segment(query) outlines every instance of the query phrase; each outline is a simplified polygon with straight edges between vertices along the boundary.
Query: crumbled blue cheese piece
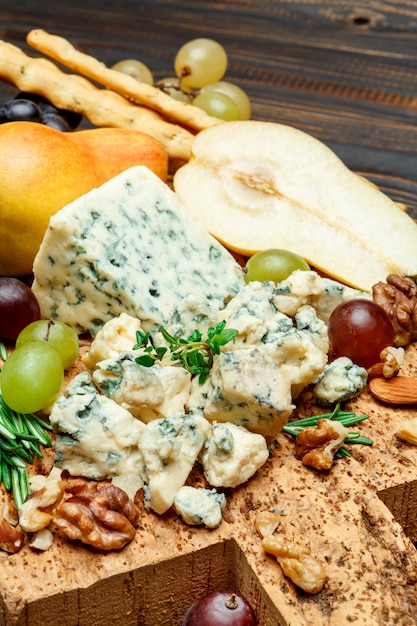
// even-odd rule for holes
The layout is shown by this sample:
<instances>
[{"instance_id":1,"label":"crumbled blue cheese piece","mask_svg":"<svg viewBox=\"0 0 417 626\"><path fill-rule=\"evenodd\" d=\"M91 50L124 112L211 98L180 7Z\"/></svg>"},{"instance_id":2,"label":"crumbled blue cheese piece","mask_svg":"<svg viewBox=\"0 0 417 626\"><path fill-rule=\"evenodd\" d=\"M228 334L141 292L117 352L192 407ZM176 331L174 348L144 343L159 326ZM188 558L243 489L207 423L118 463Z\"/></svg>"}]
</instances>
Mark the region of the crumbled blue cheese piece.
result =
<instances>
[{"instance_id":1,"label":"crumbled blue cheese piece","mask_svg":"<svg viewBox=\"0 0 417 626\"><path fill-rule=\"evenodd\" d=\"M332 362L326 365L323 370L319 375L314 386L314 393L318 402L323 405L331 405L357 397L367 384L368 373L366 369L353 363L349 357L339 357Z\"/></svg>"},{"instance_id":2,"label":"crumbled blue cheese piece","mask_svg":"<svg viewBox=\"0 0 417 626\"><path fill-rule=\"evenodd\" d=\"M318 317L315 308L309 305L303 305L298 310L294 317L295 326L300 331L307 332L310 338L313 342L322 352L327 354L329 347L328 331L327 326L323 320Z\"/></svg>"},{"instance_id":3,"label":"crumbled blue cheese piece","mask_svg":"<svg viewBox=\"0 0 417 626\"><path fill-rule=\"evenodd\" d=\"M327 323L332 311L340 304L345 301L360 297L368 298L372 299L372 294L367 292L363 292L354 288L343 285L337 281L328 278L322 277L315 271L311 271L295 270L288 278L277 284L274 293L274 303L277 309L291 317L294 317L300 307L307 304L313 306L316 311L318 317Z\"/></svg>"},{"instance_id":4,"label":"crumbled blue cheese piece","mask_svg":"<svg viewBox=\"0 0 417 626\"><path fill-rule=\"evenodd\" d=\"M222 308L225 301L238 292L244 283L243 271L231 254L192 217L173 191L145 166L135 166L69 204L52 217L35 260L33 291L39 302L42 316L47 319L57 319L71 326L78 332L89 332L94 336L107 320L124 312L138 317L145 331L155 331L161 324L166 325L173 304L190 294L209 298L213 306Z\"/></svg>"},{"instance_id":5,"label":"crumbled blue cheese piece","mask_svg":"<svg viewBox=\"0 0 417 626\"><path fill-rule=\"evenodd\" d=\"M328 337L326 324L320 319L311 305L304 304L296 309L293 318L277 309L275 282L267 281L262 283L254 281L242 288L220 313L228 327L238 329L238 334L234 340L224 346L222 354L215 359L209 385L199 396L193 386L189 406L203 406L209 420L232 421L272 439L278 433L293 410L292 399L297 397L302 389L314 381L327 362ZM250 351L246 356L244 350ZM224 354L229 355L228 361Z\"/></svg>"},{"instance_id":6,"label":"crumbled blue cheese piece","mask_svg":"<svg viewBox=\"0 0 417 626\"><path fill-rule=\"evenodd\" d=\"M290 394L293 399L297 398L300 392L309 384L314 382L319 374L323 369L327 362L327 355L318 347L312 334L294 327L287 333L270 334L265 338L265 342L261 348L275 364L279 370L280 374L287 382L290 388Z\"/></svg>"},{"instance_id":7,"label":"crumbled blue cheese piece","mask_svg":"<svg viewBox=\"0 0 417 626\"><path fill-rule=\"evenodd\" d=\"M291 381L287 379L275 362L258 346L245 349L222 352L215 359L211 372L210 380L203 412L209 421L232 422L269 438L275 437L288 420L294 408L291 397Z\"/></svg>"},{"instance_id":8,"label":"crumbled blue cheese piece","mask_svg":"<svg viewBox=\"0 0 417 626\"><path fill-rule=\"evenodd\" d=\"M128 410L137 418L146 423L154 419L171 416L183 412L190 393L191 379L191 374L181 366L163 366L157 365L150 367L142 366L135 361L135 354L131 353L122 353L115 359L107 359L98 363L92 375L94 382L100 391Z\"/></svg>"},{"instance_id":9,"label":"crumbled blue cheese piece","mask_svg":"<svg viewBox=\"0 0 417 626\"><path fill-rule=\"evenodd\" d=\"M71 475L88 477L99 480L121 475L141 474L143 463L142 455L138 447L141 433L145 426L125 409L110 399L100 394L93 384L89 373L83 372L75 377L69 384L65 392L54 404L50 416L50 421L56 438L55 445L55 464L63 470L67 470Z\"/></svg>"},{"instance_id":10,"label":"crumbled blue cheese piece","mask_svg":"<svg viewBox=\"0 0 417 626\"><path fill-rule=\"evenodd\" d=\"M175 337L188 337L197 329L205 336L209 327L217 324L218 308L214 307L210 300L206 297L198 296L194 294L190 294L174 305L167 323L167 329L170 334Z\"/></svg>"},{"instance_id":11,"label":"crumbled blue cheese piece","mask_svg":"<svg viewBox=\"0 0 417 626\"><path fill-rule=\"evenodd\" d=\"M246 345L254 345L260 343L269 330L281 328L285 331L288 326L292 328L292 321L287 316L280 313L273 303L273 298L275 283L269 281L264 283L253 281L244 286L219 314L222 320L226 321L227 327L236 329L239 333L233 342L226 345L225 349L233 350L235 346L242 347Z\"/></svg>"},{"instance_id":12,"label":"crumbled blue cheese piece","mask_svg":"<svg viewBox=\"0 0 417 626\"><path fill-rule=\"evenodd\" d=\"M132 351L136 341L136 332L142 330L139 319L126 313L122 313L106 322L96 335L90 346L89 351L84 355L83 360L86 366L91 370L95 368L98 362L108 359L116 359L121 353Z\"/></svg>"},{"instance_id":13,"label":"crumbled blue cheese piece","mask_svg":"<svg viewBox=\"0 0 417 626\"><path fill-rule=\"evenodd\" d=\"M164 514L173 504L175 495L184 484L195 463L206 438L210 430L210 423L200 414L183 414L175 416L153 420L146 425L141 435L140 446L144 461L144 475L146 503L157 513Z\"/></svg>"},{"instance_id":14,"label":"crumbled blue cheese piece","mask_svg":"<svg viewBox=\"0 0 417 626\"><path fill-rule=\"evenodd\" d=\"M259 468L265 463L269 455L265 439L262 435L249 432L246 428L230 423L216 423L211 426L211 431L199 456L199 460L202 465L207 482L214 487L235 487L245 482L254 475Z\"/></svg>"},{"instance_id":15,"label":"crumbled blue cheese piece","mask_svg":"<svg viewBox=\"0 0 417 626\"><path fill-rule=\"evenodd\" d=\"M226 498L223 493L219 493L214 489L197 488L190 486L183 486L177 492L174 499L174 509L187 525L203 525L208 528L212 529L218 527L222 520L222 512L226 503Z\"/></svg>"}]
</instances>

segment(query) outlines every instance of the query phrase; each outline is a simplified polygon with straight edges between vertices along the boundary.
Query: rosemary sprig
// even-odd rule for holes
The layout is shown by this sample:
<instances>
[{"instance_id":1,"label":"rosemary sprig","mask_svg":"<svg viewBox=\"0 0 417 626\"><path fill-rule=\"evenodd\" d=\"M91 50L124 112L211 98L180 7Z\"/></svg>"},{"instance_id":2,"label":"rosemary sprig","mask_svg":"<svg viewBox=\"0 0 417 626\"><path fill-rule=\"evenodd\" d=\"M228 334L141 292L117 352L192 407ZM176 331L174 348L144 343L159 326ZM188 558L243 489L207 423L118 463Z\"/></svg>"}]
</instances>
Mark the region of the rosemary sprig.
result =
<instances>
[{"instance_id":1,"label":"rosemary sprig","mask_svg":"<svg viewBox=\"0 0 417 626\"><path fill-rule=\"evenodd\" d=\"M283 427L282 432L296 437L305 427L316 426L320 419L326 419L340 422L343 426L348 427L369 418L367 414L356 415L353 411L340 411L340 403L337 403L332 412L311 416L294 421L287 424ZM362 436L357 432L349 432L343 443L369 445L373 445L372 439ZM343 458L351 455L350 451L343 445L335 454L335 458Z\"/></svg>"},{"instance_id":2,"label":"rosemary sprig","mask_svg":"<svg viewBox=\"0 0 417 626\"><path fill-rule=\"evenodd\" d=\"M47 432L51 427L48 422L36 414L23 414L14 411L7 406L0 392L0 481L8 492L12 492L18 510L31 492L27 463L33 463L34 457L44 458L40 446L51 446L51 441Z\"/></svg>"},{"instance_id":3,"label":"rosemary sprig","mask_svg":"<svg viewBox=\"0 0 417 626\"><path fill-rule=\"evenodd\" d=\"M182 337L178 338L172 336L162 325L159 329L168 346L156 346L151 335L140 331L135 332L137 342L133 348L135 350L143 348L145 353L135 358L136 362L147 367L154 365L157 360L161 361L169 349L171 353L171 360L179 363L194 376L198 376L199 384L204 384L209 374L213 363L214 355L220 354L221 347L231 341L239 332L234 329L225 329L226 322L225 321L207 329L207 336L204 340L202 333L197 329L187 338Z\"/></svg>"}]
</instances>

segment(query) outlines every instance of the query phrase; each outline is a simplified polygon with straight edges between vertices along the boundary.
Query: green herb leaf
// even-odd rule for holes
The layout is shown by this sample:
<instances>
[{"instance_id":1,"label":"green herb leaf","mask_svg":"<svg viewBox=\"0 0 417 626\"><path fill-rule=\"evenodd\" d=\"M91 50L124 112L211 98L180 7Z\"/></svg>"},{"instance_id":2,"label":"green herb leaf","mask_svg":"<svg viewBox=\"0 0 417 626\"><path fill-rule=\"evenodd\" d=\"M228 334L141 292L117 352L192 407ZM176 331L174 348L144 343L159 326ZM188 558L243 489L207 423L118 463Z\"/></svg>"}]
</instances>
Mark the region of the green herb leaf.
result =
<instances>
[{"instance_id":1,"label":"green herb leaf","mask_svg":"<svg viewBox=\"0 0 417 626\"><path fill-rule=\"evenodd\" d=\"M150 367L154 365L156 359L148 354L146 354L140 356L135 359L137 363L141 365L146 367Z\"/></svg>"},{"instance_id":2,"label":"green herb leaf","mask_svg":"<svg viewBox=\"0 0 417 626\"><path fill-rule=\"evenodd\" d=\"M169 349L171 353L171 360L179 363L194 376L198 376L199 383L204 384L211 370L214 355L220 354L220 348L234 339L239 332L234 329L225 329L226 322L224 321L208 329L205 341L201 332L196 328L190 336L177 338L170 334L165 327L161 326L159 330L170 347L156 346L150 334L146 334L141 331L136 331L136 343L133 349L144 349L147 354L136 357L136 362L149 368L158 360L162 360Z\"/></svg>"}]
</instances>

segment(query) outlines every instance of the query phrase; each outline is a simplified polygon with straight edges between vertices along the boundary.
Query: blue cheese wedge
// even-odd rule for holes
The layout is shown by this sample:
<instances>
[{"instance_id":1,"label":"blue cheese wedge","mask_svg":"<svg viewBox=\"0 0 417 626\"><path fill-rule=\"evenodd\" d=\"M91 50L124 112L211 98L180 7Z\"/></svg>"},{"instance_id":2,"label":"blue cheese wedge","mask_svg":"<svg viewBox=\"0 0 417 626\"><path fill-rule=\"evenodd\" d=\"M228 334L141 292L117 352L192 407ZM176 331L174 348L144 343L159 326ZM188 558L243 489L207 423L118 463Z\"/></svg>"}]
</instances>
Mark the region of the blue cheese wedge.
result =
<instances>
[{"instance_id":1,"label":"blue cheese wedge","mask_svg":"<svg viewBox=\"0 0 417 626\"><path fill-rule=\"evenodd\" d=\"M208 528L212 529L218 527L222 520L222 512L226 503L226 496L222 493L218 493L215 489L211 489L198 488L190 486L183 486L177 492L174 499L174 508L176 512L183 520L187 525L203 525Z\"/></svg>"},{"instance_id":2,"label":"blue cheese wedge","mask_svg":"<svg viewBox=\"0 0 417 626\"><path fill-rule=\"evenodd\" d=\"M182 414L176 416L154 420L148 423L141 434L140 447L144 461L144 475L146 503L158 514L164 514L173 504L176 493L185 483L195 463L210 429L210 423L200 414Z\"/></svg>"},{"instance_id":3,"label":"blue cheese wedge","mask_svg":"<svg viewBox=\"0 0 417 626\"><path fill-rule=\"evenodd\" d=\"M50 416L50 421L55 434L55 464L63 470L67 470L72 476L82 476L98 480L120 475L141 475L143 460L138 446L142 430L145 426L125 409L109 398L100 394L93 384L89 373L83 372L75 377L68 385L64 395L60 396L53 406Z\"/></svg>"},{"instance_id":4,"label":"blue cheese wedge","mask_svg":"<svg viewBox=\"0 0 417 626\"><path fill-rule=\"evenodd\" d=\"M219 308L244 285L244 272L230 253L206 231L202 225L192 217L173 191L145 166L135 166L69 204L52 217L35 260L33 291L39 301L42 317L59 320L72 326L78 333L89 332L94 336L106 321L124 312L138 318L146 332L155 331L162 324L166 326L172 307L190 294L207 297L213 306Z\"/></svg>"}]
</instances>

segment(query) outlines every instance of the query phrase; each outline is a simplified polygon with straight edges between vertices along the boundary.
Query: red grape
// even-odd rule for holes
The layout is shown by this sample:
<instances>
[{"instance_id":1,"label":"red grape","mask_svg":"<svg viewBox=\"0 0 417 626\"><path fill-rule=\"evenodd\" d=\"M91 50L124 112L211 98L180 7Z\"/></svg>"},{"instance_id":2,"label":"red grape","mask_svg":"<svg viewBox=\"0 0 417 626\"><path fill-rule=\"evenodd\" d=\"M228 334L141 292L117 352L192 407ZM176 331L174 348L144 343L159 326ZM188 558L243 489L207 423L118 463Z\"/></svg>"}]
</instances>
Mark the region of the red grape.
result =
<instances>
[{"instance_id":1,"label":"red grape","mask_svg":"<svg viewBox=\"0 0 417 626\"><path fill-rule=\"evenodd\" d=\"M215 591L205 595L195 602L188 610L183 619L181 626L257 626L257 621L253 609L246 599L234 592L228 591Z\"/></svg>"},{"instance_id":2,"label":"red grape","mask_svg":"<svg viewBox=\"0 0 417 626\"><path fill-rule=\"evenodd\" d=\"M343 356L349 357L354 363L367 369L379 361L380 352L386 347L393 345L394 337L393 327L384 309L371 300L360 298L345 302L336 307L329 318L328 331L331 355L336 358Z\"/></svg>"},{"instance_id":3,"label":"red grape","mask_svg":"<svg viewBox=\"0 0 417 626\"><path fill-rule=\"evenodd\" d=\"M34 321L40 319L40 310L38 301L29 286L16 278L10 277L0 277L0 337L7 340L15 340L20 332L25 326Z\"/></svg>"}]
</instances>

